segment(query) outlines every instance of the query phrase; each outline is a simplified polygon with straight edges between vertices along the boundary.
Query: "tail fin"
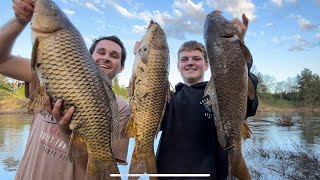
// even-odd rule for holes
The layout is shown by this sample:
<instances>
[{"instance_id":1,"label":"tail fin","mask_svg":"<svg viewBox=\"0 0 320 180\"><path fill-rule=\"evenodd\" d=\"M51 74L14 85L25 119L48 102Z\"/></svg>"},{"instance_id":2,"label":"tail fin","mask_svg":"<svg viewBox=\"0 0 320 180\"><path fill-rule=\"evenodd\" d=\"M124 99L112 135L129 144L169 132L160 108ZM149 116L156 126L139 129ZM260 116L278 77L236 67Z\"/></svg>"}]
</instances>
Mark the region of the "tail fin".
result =
<instances>
[{"instance_id":1,"label":"tail fin","mask_svg":"<svg viewBox=\"0 0 320 180\"><path fill-rule=\"evenodd\" d=\"M119 174L119 171L114 158L114 160L111 159L106 161L107 160L98 160L91 157L89 157L88 160L86 176L86 180L97 180L112 179L116 179L121 180L121 178L119 177L111 177L111 174Z\"/></svg>"},{"instance_id":2,"label":"tail fin","mask_svg":"<svg viewBox=\"0 0 320 180\"><path fill-rule=\"evenodd\" d=\"M212 108L214 118L214 122L216 127L218 136L218 140L220 144L223 148L226 148L227 144L227 135L225 130L224 132L224 128L223 121L221 121L220 112L220 108L218 102L217 94L215 85L214 78L212 75L208 83L204 92L204 97L209 97L209 100L204 103L208 106L211 106Z\"/></svg>"},{"instance_id":3,"label":"tail fin","mask_svg":"<svg viewBox=\"0 0 320 180\"><path fill-rule=\"evenodd\" d=\"M236 177L240 180L250 180L252 179L248 169L246 165L245 161L242 155L241 148L241 144L240 147L240 151L239 148L234 148L236 149L231 150L231 152L228 152L229 157L230 173L231 175ZM235 152L232 152L233 151Z\"/></svg>"},{"instance_id":4,"label":"tail fin","mask_svg":"<svg viewBox=\"0 0 320 180\"><path fill-rule=\"evenodd\" d=\"M69 147L68 154L70 162L73 162L80 157L86 156L87 152L85 141L80 135L77 135L73 133L72 132L69 144Z\"/></svg>"},{"instance_id":5,"label":"tail fin","mask_svg":"<svg viewBox=\"0 0 320 180\"><path fill-rule=\"evenodd\" d=\"M131 112L131 115L127 124L127 126L125 132L126 133L128 137L133 138L135 137L136 133L136 125L134 121L133 115Z\"/></svg>"},{"instance_id":6,"label":"tail fin","mask_svg":"<svg viewBox=\"0 0 320 180\"><path fill-rule=\"evenodd\" d=\"M130 174L144 174L145 172L148 174L155 174L157 173L156 160L155 155L152 148L150 151L146 153L140 153L141 151L137 148L136 144L135 146L131 161L129 171ZM137 179L140 177L131 177L128 179L132 180ZM158 178L153 177L150 177L150 179L156 179Z\"/></svg>"},{"instance_id":7,"label":"tail fin","mask_svg":"<svg viewBox=\"0 0 320 180\"><path fill-rule=\"evenodd\" d=\"M45 110L45 99L47 95L46 96L46 91L44 87L42 86L40 86L34 91L30 98L28 105L28 113L30 114L34 114L39 112L43 110Z\"/></svg>"},{"instance_id":8,"label":"tail fin","mask_svg":"<svg viewBox=\"0 0 320 180\"><path fill-rule=\"evenodd\" d=\"M251 138L252 134L252 133L249 127L246 122L243 122L241 126L241 136L243 140L246 140L247 138Z\"/></svg>"}]
</instances>

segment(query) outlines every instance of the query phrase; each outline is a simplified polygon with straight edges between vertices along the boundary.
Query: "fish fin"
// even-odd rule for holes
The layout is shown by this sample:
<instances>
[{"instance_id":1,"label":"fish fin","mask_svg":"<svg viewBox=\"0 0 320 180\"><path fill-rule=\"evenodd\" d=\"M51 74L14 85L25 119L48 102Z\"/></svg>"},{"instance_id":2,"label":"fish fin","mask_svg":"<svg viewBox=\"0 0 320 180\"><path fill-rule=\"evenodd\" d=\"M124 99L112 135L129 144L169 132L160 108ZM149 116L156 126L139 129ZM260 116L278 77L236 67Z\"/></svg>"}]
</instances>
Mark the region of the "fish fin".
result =
<instances>
[{"instance_id":1,"label":"fish fin","mask_svg":"<svg viewBox=\"0 0 320 180\"><path fill-rule=\"evenodd\" d=\"M243 140L246 140L247 138L251 138L252 134L252 132L246 122L243 122L241 125L241 135Z\"/></svg>"},{"instance_id":2,"label":"fish fin","mask_svg":"<svg viewBox=\"0 0 320 180\"><path fill-rule=\"evenodd\" d=\"M120 125L119 118L120 120L119 114L118 105L116 101L116 96L113 91L112 88L112 82L111 80L103 70L97 65L96 64L96 69L97 67L99 73L102 78L102 80L105 90L106 88L108 99L109 99L110 109L112 114L111 129L111 133L112 141L116 140L119 136L119 129Z\"/></svg>"},{"instance_id":3,"label":"fish fin","mask_svg":"<svg viewBox=\"0 0 320 180\"><path fill-rule=\"evenodd\" d=\"M38 85L38 75L36 71L36 66L38 62L36 61L41 61L41 57L37 57L38 52L39 40L37 37L34 41L32 49L31 62L32 75L31 84L33 87L33 91L29 98L30 99L28 105L27 109L29 114L39 113L41 111L45 110L45 106L44 103L46 96L46 91L44 86L40 86L36 87L35 85Z\"/></svg>"},{"instance_id":4,"label":"fish fin","mask_svg":"<svg viewBox=\"0 0 320 180\"><path fill-rule=\"evenodd\" d=\"M153 149L151 149L147 152L143 153L139 153L142 151L138 149L138 145L137 147L135 143L134 151L133 152L129 170L129 174L145 174L143 173L151 174L155 174L157 173L156 160L155 153L154 155ZM130 180L133 179L138 179L138 177L134 177L136 178L130 178Z\"/></svg>"},{"instance_id":5,"label":"fish fin","mask_svg":"<svg viewBox=\"0 0 320 180\"><path fill-rule=\"evenodd\" d=\"M168 81L167 91L166 100L165 102L168 103L169 103L169 102L171 98L170 84Z\"/></svg>"},{"instance_id":6,"label":"fish fin","mask_svg":"<svg viewBox=\"0 0 320 180\"><path fill-rule=\"evenodd\" d=\"M205 89L204 93L204 97L208 98L208 99L204 104L205 108L207 106L211 107L212 112L213 110L214 123L217 130L218 138L218 140L222 148L225 148L227 145L227 137L226 132L224 129L224 127L221 120L220 119L220 113L218 101L216 92L216 88L214 83L214 79L211 75L211 77Z\"/></svg>"},{"instance_id":7,"label":"fish fin","mask_svg":"<svg viewBox=\"0 0 320 180\"><path fill-rule=\"evenodd\" d=\"M164 99L166 99L164 103L164 105L161 116L158 126L155 136L156 139L157 137L157 136L161 128L162 121L164 117L166 110L167 102L168 104L171 97L170 86L168 82L167 91L166 98Z\"/></svg>"},{"instance_id":8,"label":"fish fin","mask_svg":"<svg viewBox=\"0 0 320 180\"><path fill-rule=\"evenodd\" d=\"M128 137L130 138L134 138L136 134L136 124L134 120L134 117L132 116L132 112L130 117L125 131Z\"/></svg>"},{"instance_id":9,"label":"fish fin","mask_svg":"<svg viewBox=\"0 0 320 180\"><path fill-rule=\"evenodd\" d=\"M135 108L134 110L132 104L134 104L135 99L134 95L136 79L136 75L133 75L130 80L128 91L129 97L131 114L125 131L128 137L132 138L135 137L136 133L136 125L134 116L135 112L134 114Z\"/></svg>"},{"instance_id":10,"label":"fish fin","mask_svg":"<svg viewBox=\"0 0 320 180\"><path fill-rule=\"evenodd\" d=\"M248 96L250 100L253 100L255 96L253 83L251 79L249 77L248 79Z\"/></svg>"},{"instance_id":11,"label":"fish fin","mask_svg":"<svg viewBox=\"0 0 320 180\"><path fill-rule=\"evenodd\" d=\"M204 92L204 98L208 100L203 104L210 106L213 105L214 97L212 97L212 95L216 96L216 91L214 82L213 77L211 77L208 83L207 84L207 85Z\"/></svg>"},{"instance_id":12,"label":"fish fin","mask_svg":"<svg viewBox=\"0 0 320 180\"><path fill-rule=\"evenodd\" d=\"M119 138L119 133L120 135L119 131L120 125L119 119L120 120L118 108L118 105L115 99L113 101L113 99L110 101L112 114L111 129L111 133L112 141L114 141ZM113 96L115 96L114 93ZM108 92L107 94L109 94Z\"/></svg>"},{"instance_id":13,"label":"fish fin","mask_svg":"<svg viewBox=\"0 0 320 180\"><path fill-rule=\"evenodd\" d=\"M234 150L228 151L229 160L230 164L229 165L230 169L230 173L231 175L236 177L240 180L250 180L252 179L250 175L249 171L247 167L244 159L242 155L241 148L241 143L239 148L231 148Z\"/></svg>"},{"instance_id":14,"label":"fish fin","mask_svg":"<svg viewBox=\"0 0 320 180\"><path fill-rule=\"evenodd\" d=\"M39 40L37 37L34 41L32 49L31 62L31 67L33 74L36 70L35 69L37 61L38 48L39 44ZM39 56L38 62L39 61L41 61Z\"/></svg>"},{"instance_id":15,"label":"fish fin","mask_svg":"<svg viewBox=\"0 0 320 180\"><path fill-rule=\"evenodd\" d=\"M45 111L45 100L47 96L46 93L45 87L41 86L39 86L32 94L28 103L28 108L27 106L28 112L29 114L33 114L38 113L42 111Z\"/></svg>"},{"instance_id":16,"label":"fish fin","mask_svg":"<svg viewBox=\"0 0 320 180\"><path fill-rule=\"evenodd\" d=\"M102 160L97 158L94 158L89 156L88 159L86 175L85 179L88 180L97 180L112 179L116 179L120 180L122 178L118 177L114 177L110 178L111 174L120 174L115 159L106 160Z\"/></svg>"},{"instance_id":17,"label":"fish fin","mask_svg":"<svg viewBox=\"0 0 320 180\"><path fill-rule=\"evenodd\" d=\"M86 146L85 141L82 137L73 133L72 132L69 144L69 148L68 152L69 160L70 162L74 162L77 158L84 156L87 154L87 150Z\"/></svg>"},{"instance_id":18,"label":"fish fin","mask_svg":"<svg viewBox=\"0 0 320 180\"><path fill-rule=\"evenodd\" d=\"M242 50L246 63L247 62L248 66L248 70L249 72L251 68L253 63L252 56L249 50L245 44L243 42L239 41L240 42L240 46Z\"/></svg>"},{"instance_id":19,"label":"fish fin","mask_svg":"<svg viewBox=\"0 0 320 180\"><path fill-rule=\"evenodd\" d=\"M131 77L130 80L128 90L128 96L129 98L133 98L134 97L134 93L135 85L136 76L135 75Z\"/></svg>"}]
</instances>

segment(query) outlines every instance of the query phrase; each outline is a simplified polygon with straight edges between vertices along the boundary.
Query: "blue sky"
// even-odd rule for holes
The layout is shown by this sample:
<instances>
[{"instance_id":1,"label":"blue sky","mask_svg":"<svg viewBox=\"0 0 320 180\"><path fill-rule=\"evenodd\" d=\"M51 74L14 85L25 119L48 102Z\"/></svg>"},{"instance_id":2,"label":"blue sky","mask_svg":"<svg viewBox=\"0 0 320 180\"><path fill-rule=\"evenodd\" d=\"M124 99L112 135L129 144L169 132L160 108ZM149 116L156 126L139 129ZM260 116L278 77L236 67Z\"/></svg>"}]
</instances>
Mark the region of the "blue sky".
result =
<instances>
[{"instance_id":1,"label":"blue sky","mask_svg":"<svg viewBox=\"0 0 320 180\"><path fill-rule=\"evenodd\" d=\"M171 64L170 67L170 80L173 85L182 80L177 69L177 50L184 41L191 40L197 40L203 43L203 35L202 28L206 15L215 9L219 9L223 11L223 15L229 19L236 17L240 18L244 11L250 19L249 28L246 35L245 42L252 54L256 71L275 77L276 81L281 81L285 80L289 77L294 77L298 74L305 68L309 68L311 71L320 75L320 0L268 0L264 1L256 0L205 0L201 1L197 0L173 0L169 1L123 0L55 0L59 6L68 16L81 33L89 48L93 39L100 36L111 35L116 35L122 39L128 52L128 56L125 69L119 76L120 84L128 84L131 74L134 57L132 53L135 42L142 38L148 24L151 19L159 23L164 29L167 35L170 51ZM32 50L29 25L19 37L13 50L13 54L25 57L31 57L31 48ZM6 1L2 0L0 3L0 26L13 17L12 1ZM209 71L205 77L207 81L210 76Z\"/></svg>"}]
</instances>

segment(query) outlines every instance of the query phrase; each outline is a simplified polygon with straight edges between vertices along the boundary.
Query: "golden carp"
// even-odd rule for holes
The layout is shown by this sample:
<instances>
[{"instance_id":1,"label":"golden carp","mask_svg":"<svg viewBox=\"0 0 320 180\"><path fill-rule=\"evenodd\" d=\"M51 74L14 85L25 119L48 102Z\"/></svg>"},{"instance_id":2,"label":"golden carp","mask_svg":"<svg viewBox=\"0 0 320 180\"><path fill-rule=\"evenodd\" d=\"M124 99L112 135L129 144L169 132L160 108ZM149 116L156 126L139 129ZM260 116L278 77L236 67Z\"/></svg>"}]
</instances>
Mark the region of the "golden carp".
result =
<instances>
[{"instance_id":1,"label":"golden carp","mask_svg":"<svg viewBox=\"0 0 320 180\"><path fill-rule=\"evenodd\" d=\"M165 34L161 27L155 22L151 21L146 33L143 38L136 55L133 71L129 86L129 91L131 115L126 131L129 137L135 137L135 145L131 161L129 173L142 174L146 172L150 174L157 173L156 163L154 151L154 139L165 110L166 101L169 93L169 83L168 79L169 65L169 50Z\"/></svg>"},{"instance_id":2,"label":"golden carp","mask_svg":"<svg viewBox=\"0 0 320 180\"><path fill-rule=\"evenodd\" d=\"M203 95L209 98L207 105L211 106L214 116L214 123L216 127L218 136L218 140L221 146L228 150L228 157L230 174L241 180L245 180L252 179L242 155L242 140L241 135L243 130L248 130L243 123L246 118L247 98L250 97L250 99L254 97L253 90L253 86L251 81L248 77L248 70L247 63L252 61L250 52L239 38L239 27L234 23L225 19L220 13L219 11L213 11L212 13L208 14L204 26L204 38L208 54L211 72L211 77L205 90L205 94Z\"/></svg>"},{"instance_id":3,"label":"golden carp","mask_svg":"<svg viewBox=\"0 0 320 180\"><path fill-rule=\"evenodd\" d=\"M50 0L34 0L34 7L35 11L33 15L31 27L33 36L32 69L38 77L40 81L40 86L45 88L46 93L54 103L57 99L61 99L65 102L62 107L62 111L66 111L69 107L74 106L76 110L73 115L70 125L72 132L69 147L69 157L71 161L88 153L87 172L87 179L109 179L111 173L119 173L111 148L111 136L117 137L119 120L118 109L114 93L111 88L112 84L109 78L99 67L94 61L86 47L85 43L79 32L68 19L58 6ZM43 97L37 97L37 90L31 101Z\"/></svg>"}]
</instances>

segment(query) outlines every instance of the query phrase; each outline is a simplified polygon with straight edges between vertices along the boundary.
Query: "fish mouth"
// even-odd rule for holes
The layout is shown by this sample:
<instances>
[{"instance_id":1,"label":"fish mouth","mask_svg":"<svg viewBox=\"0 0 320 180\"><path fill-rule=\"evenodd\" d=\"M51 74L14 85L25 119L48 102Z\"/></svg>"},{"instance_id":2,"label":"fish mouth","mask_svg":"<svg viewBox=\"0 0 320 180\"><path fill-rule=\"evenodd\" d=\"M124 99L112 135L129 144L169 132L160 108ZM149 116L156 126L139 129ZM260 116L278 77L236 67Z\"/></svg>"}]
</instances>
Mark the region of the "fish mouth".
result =
<instances>
[{"instance_id":1,"label":"fish mouth","mask_svg":"<svg viewBox=\"0 0 320 180\"><path fill-rule=\"evenodd\" d=\"M220 36L222 38L232 38L236 35L231 35L225 34Z\"/></svg>"},{"instance_id":2,"label":"fish mouth","mask_svg":"<svg viewBox=\"0 0 320 180\"><path fill-rule=\"evenodd\" d=\"M229 42L236 42L241 39L236 35L231 35L233 36L227 35L222 35L224 36L219 36L224 39L225 39Z\"/></svg>"}]
</instances>

